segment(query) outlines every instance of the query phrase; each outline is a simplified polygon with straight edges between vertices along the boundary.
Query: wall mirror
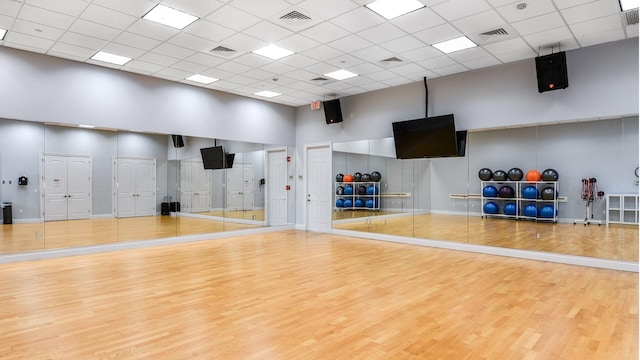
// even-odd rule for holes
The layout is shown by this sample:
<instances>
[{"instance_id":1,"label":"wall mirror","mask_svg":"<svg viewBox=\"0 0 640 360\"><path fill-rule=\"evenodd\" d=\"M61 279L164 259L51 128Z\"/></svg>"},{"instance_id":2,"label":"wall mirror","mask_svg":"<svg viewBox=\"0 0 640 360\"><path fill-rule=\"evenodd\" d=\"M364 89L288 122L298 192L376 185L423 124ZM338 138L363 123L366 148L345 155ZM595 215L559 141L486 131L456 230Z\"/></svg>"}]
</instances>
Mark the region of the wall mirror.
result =
<instances>
[{"instance_id":1,"label":"wall mirror","mask_svg":"<svg viewBox=\"0 0 640 360\"><path fill-rule=\"evenodd\" d=\"M3 222L0 235L0 253L4 254L163 238L295 224L294 166L290 159L295 150L293 147L184 136L179 137L165 134L40 123L15 120L0 120L0 131L4 139L0 147L0 199L3 203ZM205 169L201 149L221 146L229 157L228 168Z\"/></svg>"},{"instance_id":2,"label":"wall mirror","mask_svg":"<svg viewBox=\"0 0 640 360\"><path fill-rule=\"evenodd\" d=\"M613 119L595 119L557 124L468 132L466 157L407 160L396 160L392 138L333 143L333 175L369 174L376 170L382 173L380 184L336 180L333 216L333 229L360 231L499 247L638 262L638 179L634 173L638 163L638 116ZM531 169L542 173L547 169L557 170L558 179L554 181L539 179L526 180ZM502 170L507 176L480 180L479 169ZM522 179L518 179L516 170L513 181L508 175L511 169L522 170ZM374 190L367 193L368 186L379 186L379 196ZM367 208L367 202L373 198L373 208Z\"/></svg>"}]
</instances>

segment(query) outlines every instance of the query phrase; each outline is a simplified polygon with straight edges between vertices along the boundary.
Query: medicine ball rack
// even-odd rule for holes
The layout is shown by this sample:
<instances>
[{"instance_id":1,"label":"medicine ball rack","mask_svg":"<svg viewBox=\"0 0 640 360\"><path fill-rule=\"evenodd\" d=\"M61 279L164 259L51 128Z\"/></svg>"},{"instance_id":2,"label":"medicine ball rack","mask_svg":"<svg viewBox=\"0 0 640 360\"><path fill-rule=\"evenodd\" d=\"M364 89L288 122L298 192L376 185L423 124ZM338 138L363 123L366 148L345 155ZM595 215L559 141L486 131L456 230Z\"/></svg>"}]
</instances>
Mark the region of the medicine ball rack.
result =
<instances>
[{"instance_id":1,"label":"medicine ball rack","mask_svg":"<svg viewBox=\"0 0 640 360\"><path fill-rule=\"evenodd\" d=\"M556 223L558 222L558 196L559 182L555 181L541 181L537 182L521 181L481 181L481 217L495 217L513 219L518 220L522 219L527 220L546 221ZM514 189L515 195L513 198L508 198L496 196L484 196L484 190L486 186L493 186L499 189L504 186L509 186ZM522 193L524 189L529 186L533 186L537 189L536 198L525 198ZM489 202L495 202L501 211L497 213L485 213L485 205ZM550 204L553 208L553 212L551 217L541 217L539 209ZM549 200L542 199L540 195L544 189L549 187L553 189L553 199ZM515 214L511 215L504 214L504 205L510 203L515 203L516 209ZM536 216L530 216L524 213L527 205L532 205L536 207Z\"/></svg>"},{"instance_id":2,"label":"medicine ball rack","mask_svg":"<svg viewBox=\"0 0 640 360\"><path fill-rule=\"evenodd\" d=\"M374 182L370 181L368 182L335 182L334 191L335 198L334 203L334 210L359 210L380 211L380 182ZM370 187L374 187L374 190L372 194L364 193L366 194L358 194L356 189L360 186L364 186L366 190ZM352 194L338 194L337 190L341 185L344 189L348 186L352 186L353 192ZM336 206L336 205L340 199L344 202L350 201L351 206ZM364 206L356 206L356 200L362 200ZM372 200L371 207L366 206L368 200Z\"/></svg>"}]
</instances>

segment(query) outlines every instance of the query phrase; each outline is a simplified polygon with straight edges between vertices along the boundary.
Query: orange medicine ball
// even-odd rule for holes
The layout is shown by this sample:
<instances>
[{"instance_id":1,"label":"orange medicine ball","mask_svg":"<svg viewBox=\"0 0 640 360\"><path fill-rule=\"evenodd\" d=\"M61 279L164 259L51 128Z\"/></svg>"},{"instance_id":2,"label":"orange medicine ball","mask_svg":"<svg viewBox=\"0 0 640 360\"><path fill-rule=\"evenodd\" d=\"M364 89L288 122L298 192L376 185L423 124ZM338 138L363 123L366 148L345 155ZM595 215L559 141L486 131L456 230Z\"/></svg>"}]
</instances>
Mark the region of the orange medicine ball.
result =
<instances>
[{"instance_id":1,"label":"orange medicine ball","mask_svg":"<svg viewBox=\"0 0 640 360\"><path fill-rule=\"evenodd\" d=\"M353 175L351 174L345 174L343 178L343 182L353 182L354 178L353 180Z\"/></svg>"},{"instance_id":2,"label":"orange medicine ball","mask_svg":"<svg viewBox=\"0 0 640 360\"><path fill-rule=\"evenodd\" d=\"M525 177L528 182L536 182L541 181L541 174L539 171L535 170L530 170L526 175L526 177Z\"/></svg>"}]
</instances>

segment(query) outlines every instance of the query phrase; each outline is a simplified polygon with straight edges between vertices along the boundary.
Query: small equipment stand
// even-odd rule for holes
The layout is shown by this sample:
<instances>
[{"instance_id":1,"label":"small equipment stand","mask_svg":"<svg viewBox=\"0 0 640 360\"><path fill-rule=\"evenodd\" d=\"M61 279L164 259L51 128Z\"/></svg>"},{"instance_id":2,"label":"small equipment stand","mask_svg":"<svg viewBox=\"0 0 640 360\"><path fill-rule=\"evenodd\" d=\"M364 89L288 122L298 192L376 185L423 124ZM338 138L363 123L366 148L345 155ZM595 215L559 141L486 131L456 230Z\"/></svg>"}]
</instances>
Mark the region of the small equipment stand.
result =
<instances>
[{"instance_id":1,"label":"small equipment stand","mask_svg":"<svg viewBox=\"0 0 640 360\"><path fill-rule=\"evenodd\" d=\"M596 178L583 178L582 180L581 197L586 203L585 217L584 220L580 219L574 220L574 225L577 223L583 223L585 226L589 224L598 224L600 227L602 222L599 220L594 220L593 211L593 204L595 199L602 199L604 196L604 192L597 189L597 182Z\"/></svg>"}]
</instances>

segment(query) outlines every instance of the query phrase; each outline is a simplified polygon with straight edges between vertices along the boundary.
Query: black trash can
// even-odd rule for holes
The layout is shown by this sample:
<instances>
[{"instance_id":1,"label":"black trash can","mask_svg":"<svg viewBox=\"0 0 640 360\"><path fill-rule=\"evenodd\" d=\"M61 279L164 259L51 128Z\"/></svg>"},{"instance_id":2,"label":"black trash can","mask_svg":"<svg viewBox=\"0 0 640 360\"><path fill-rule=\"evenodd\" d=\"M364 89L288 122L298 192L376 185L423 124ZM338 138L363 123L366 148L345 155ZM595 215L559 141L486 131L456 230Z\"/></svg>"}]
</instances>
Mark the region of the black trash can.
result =
<instances>
[{"instance_id":1,"label":"black trash can","mask_svg":"<svg viewBox=\"0 0 640 360\"><path fill-rule=\"evenodd\" d=\"M1 207L2 207L3 219L3 224L12 224L12 203L10 202L2 202Z\"/></svg>"}]
</instances>

